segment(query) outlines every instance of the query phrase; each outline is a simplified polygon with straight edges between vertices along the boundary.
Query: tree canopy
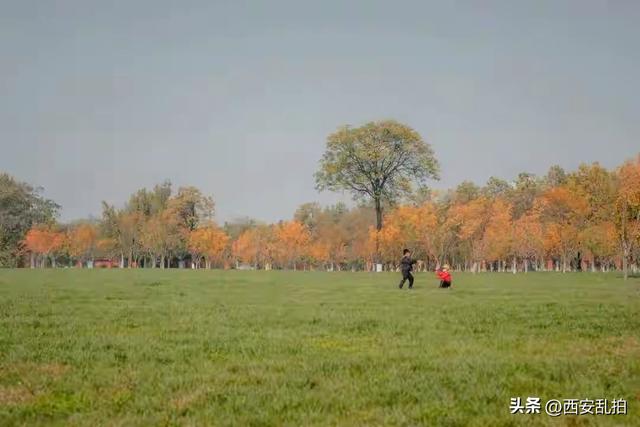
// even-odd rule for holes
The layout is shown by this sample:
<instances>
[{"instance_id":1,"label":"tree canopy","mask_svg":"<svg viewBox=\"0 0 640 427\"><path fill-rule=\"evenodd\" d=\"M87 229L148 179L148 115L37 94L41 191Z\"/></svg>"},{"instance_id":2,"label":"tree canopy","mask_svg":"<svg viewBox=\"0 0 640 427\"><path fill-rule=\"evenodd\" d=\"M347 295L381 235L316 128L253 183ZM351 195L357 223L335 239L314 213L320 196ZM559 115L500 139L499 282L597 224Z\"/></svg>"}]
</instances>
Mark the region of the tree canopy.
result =
<instances>
[{"instance_id":1,"label":"tree canopy","mask_svg":"<svg viewBox=\"0 0 640 427\"><path fill-rule=\"evenodd\" d=\"M42 197L40 189L18 181L6 173L0 173L0 267L15 267L18 263L18 257L21 247L21 243L29 229L36 224L45 224L54 221L57 215L59 206L51 200Z\"/></svg>"},{"instance_id":2,"label":"tree canopy","mask_svg":"<svg viewBox=\"0 0 640 427\"><path fill-rule=\"evenodd\" d=\"M328 137L325 152L320 163L320 167L315 176L318 190L347 190L356 198L369 198L373 201L376 212L376 226L379 231L383 225L382 207L384 202L395 202L403 196L408 196L417 188L425 187L429 179L438 179L439 166L432 149L415 130L394 120L388 120L368 123L359 127L344 126Z\"/></svg>"}]
</instances>

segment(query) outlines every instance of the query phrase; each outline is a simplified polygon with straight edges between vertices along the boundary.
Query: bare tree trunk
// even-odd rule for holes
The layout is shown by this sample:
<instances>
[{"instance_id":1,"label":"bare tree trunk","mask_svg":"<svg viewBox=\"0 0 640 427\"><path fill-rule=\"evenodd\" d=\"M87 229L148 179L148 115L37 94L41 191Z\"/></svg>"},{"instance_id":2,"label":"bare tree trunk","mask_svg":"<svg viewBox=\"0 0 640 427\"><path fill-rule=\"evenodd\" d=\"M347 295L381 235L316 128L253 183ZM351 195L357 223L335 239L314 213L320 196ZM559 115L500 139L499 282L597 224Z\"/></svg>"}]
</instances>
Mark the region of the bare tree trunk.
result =
<instances>
[{"instance_id":1,"label":"bare tree trunk","mask_svg":"<svg viewBox=\"0 0 640 427\"><path fill-rule=\"evenodd\" d=\"M375 254L375 263L380 263L379 239L379 233L383 226L383 215L381 201L380 196L374 197L374 201L376 214L376 240L375 245L376 243Z\"/></svg>"},{"instance_id":2,"label":"bare tree trunk","mask_svg":"<svg viewBox=\"0 0 640 427\"><path fill-rule=\"evenodd\" d=\"M376 212L376 227L377 231L381 230L383 226L383 215L381 201L380 197L374 197L375 208Z\"/></svg>"},{"instance_id":3,"label":"bare tree trunk","mask_svg":"<svg viewBox=\"0 0 640 427\"><path fill-rule=\"evenodd\" d=\"M161 255L161 269L165 269L165 255L163 255L165 254Z\"/></svg>"},{"instance_id":4,"label":"bare tree trunk","mask_svg":"<svg viewBox=\"0 0 640 427\"><path fill-rule=\"evenodd\" d=\"M624 280L628 280L628 262L629 250L627 242L623 240L622 244L623 248L622 264Z\"/></svg>"}]
</instances>

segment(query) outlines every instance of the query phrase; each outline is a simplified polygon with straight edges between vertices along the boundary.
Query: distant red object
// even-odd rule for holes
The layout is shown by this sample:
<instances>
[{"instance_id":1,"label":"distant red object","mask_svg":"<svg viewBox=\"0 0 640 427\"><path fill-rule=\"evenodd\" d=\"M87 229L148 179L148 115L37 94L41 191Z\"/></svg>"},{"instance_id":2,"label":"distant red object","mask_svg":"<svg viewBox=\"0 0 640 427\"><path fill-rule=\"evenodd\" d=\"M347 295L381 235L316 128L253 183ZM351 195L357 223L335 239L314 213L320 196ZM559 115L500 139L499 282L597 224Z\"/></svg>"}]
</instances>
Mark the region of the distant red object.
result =
<instances>
[{"instance_id":1,"label":"distant red object","mask_svg":"<svg viewBox=\"0 0 640 427\"><path fill-rule=\"evenodd\" d=\"M94 268L115 268L119 266L117 262L113 260L107 259L95 259L93 264Z\"/></svg>"},{"instance_id":2,"label":"distant red object","mask_svg":"<svg viewBox=\"0 0 640 427\"><path fill-rule=\"evenodd\" d=\"M436 271L437 276L442 280L447 282L451 282L451 274L447 271L441 270L437 270L439 271Z\"/></svg>"}]
</instances>

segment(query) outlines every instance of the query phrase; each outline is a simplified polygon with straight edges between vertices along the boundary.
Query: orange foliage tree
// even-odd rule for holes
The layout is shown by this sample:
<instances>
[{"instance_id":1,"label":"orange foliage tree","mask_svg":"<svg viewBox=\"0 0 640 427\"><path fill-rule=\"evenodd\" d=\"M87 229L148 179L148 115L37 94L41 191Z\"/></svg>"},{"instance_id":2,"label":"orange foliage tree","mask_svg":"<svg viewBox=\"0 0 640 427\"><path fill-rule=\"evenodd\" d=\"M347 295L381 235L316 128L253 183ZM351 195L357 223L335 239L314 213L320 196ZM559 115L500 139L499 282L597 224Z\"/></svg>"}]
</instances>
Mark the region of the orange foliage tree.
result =
<instances>
[{"instance_id":1,"label":"orange foliage tree","mask_svg":"<svg viewBox=\"0 0 640 427\"><path fill-rule=\"evenodd\" d=\"M543 229L539 214L532 212L528 212L515 220L513 228L513 238L514 252L523 261L523 269L526 273L532 264L538 269L544 268L543 260L545 252L545 245Z\"/></svg>"},{"instance_id":2,"label":"orange foliage tree","mask_svg":"<svg viewBox=\"0 0 640 427\"><path fill-rule=\"evenodd\" d=\"M484 197L480 197L464 203L457 203L449 210L448 226L455 230L459 241L459 250L464 260L465 268L469 269L469 264L471 261L471 271L478 272L478 265L485 255L485 242L483 238L485 230L489 217L489 213L490 201Z\"/></svg>"},{"instance_id":3,"label":"orange foliage tree","mask_svg":"<svg viewBox=\"0 0 640 427\"><path fill-rule=\"evenodd\" d=\"M31 267L34 268L38 260L41 268L46 267L46 261L50 258L52 267L56 267L56 261L55 257L56 253L62 249L66 243L65 234L48 225L38 225L31 228L26 235L23 243L26 250L30 252L31 256Z\"/></svg>"},{"instance_id":4,"label":"orange foliage tree","mask_svg":"<svg viewBox=\"0 0 640 427\"><path fill-rule=\"evenodd\" d=\"M230 238L224 231L215 225L211 224L194 230L189 233L188 242L188 248L192 255L196 268L199 268L201 260L204 258L205 262L205 268L210 268L216 263L221 263L228 247Z\"/></svg>"},{"instance_id":5,"label":"orange foliage tree","mask_svg":"<svg viewBox=\"0 0 640 427\"><path fill-rule=\"evenodd\" d=\"M252 265L255 269L262 268L268 269L272 260L271 255L273 240L272 231L270 227L261 226L253 228L250 228L241 233L237 240L233 242L232 248L232 252L235 258L241 262Z\"/></svg>"},{"instance_id":6,"label":"orange foliage tree","mask_svg":"<svg viewBox=\"0 0 640 427\"><path fill-rule=\"evenodd\" d=\"M81 266L86 262L92 260L95 254L98 238L98 231L96 226L87 223L83 223L75 226L68 230L67 235L67 245L69 256L77 261Z\"/></svg>"},{"instance_id":7,"label":"orange foliage tree","mask_svg":"<svg viewBox=\"0 0 640 427\"><path fill-rule=\"evenodd\" d=\"M640 155L635 160L626 162L617 172L617 193L615 203L615 222L619 240L622 251L623 270L625 281L628 276L628 261L633 251L640 242Z\"/></svg>"},{"instance_id":8,"label":"orange foliage tree","mask_svg":"<svg viewBox=\"0 0 640 427\"><path fill-rule=\"evenodd\" d=\"M504 270L506 264L505 260L511 257L512 265L512 271L516 273L517 262L513 239L512 207L509 203L502 199L498 198L493 200L488 208L487 215L488 216L484 232L483 240L484 258L493 261L497 261L501 270Z\"/></svg>"},{"instance_id":9,"label":"orange foliage tree","mask_svg":"<svg viewBox=\"0 0 640 427\"><path fill-rule=\"evenodd\" d=\"M297 265L308 253L311 240L310 234L307 228L301 223L297 221L290 221L279 224L275 229L276 243L275 247L276 257L279 263L284 268L292 267L296 271Z\"/></svg>"},{"instance_id":10,"label":"orange foliage tree","mask_svg":"<svg viewBox=\"0 0 640 427\"><path fill-rule=\"evenodd\" d=\"M565 186L559 186L548 190L538 199L536 208L541 212L541 216L545 225L545 246L548 254L560 260L562 271L566 272L569 266L569 261L576 256L581 247L580 230L584 225L588 208L587 201L582 197Z\"/></svg>"},{"instance_id":11,"label":"orange foliage tree","mask_svg":"<svg viewBox=\"0 0 640 427\"><path fill-rule=\"evenodd\" d=\"M140 244L151 260L151 266L155 268L157 259L160 258L160 267L164 269L168 258L181 246L183 238L186 232L181 226L179 218L170 211L166 210L149 218L142 226L140 240Z\"/></svg>"}]
</instances>

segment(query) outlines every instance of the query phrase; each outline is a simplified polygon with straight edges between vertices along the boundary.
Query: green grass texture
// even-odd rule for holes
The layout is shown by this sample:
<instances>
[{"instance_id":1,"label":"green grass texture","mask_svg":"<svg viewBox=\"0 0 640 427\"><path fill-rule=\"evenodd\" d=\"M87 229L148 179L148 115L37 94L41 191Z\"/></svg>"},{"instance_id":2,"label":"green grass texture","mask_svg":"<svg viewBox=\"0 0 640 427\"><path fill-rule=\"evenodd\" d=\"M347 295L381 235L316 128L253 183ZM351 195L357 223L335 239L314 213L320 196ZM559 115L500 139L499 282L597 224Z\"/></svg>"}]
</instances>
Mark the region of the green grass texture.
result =
<instances>
[{"instance_id":1,"label":"green grass texture","mask_svg":"<svg viewBox=\"0 0 640 427\"><path fill-rule=\"evenodd\" d=\"M175 425L250 426L640 426L640 278L623 281L619 275L583 273L454 274L454 289L439 289L434 273L416 273L415 290L397 289L400 274L384 273L179 270L0 270L0 425L121 426ZM626 399L628 415L584 415L510 414L510 397L543 399Z\"/></svg>"}]
</instances>

